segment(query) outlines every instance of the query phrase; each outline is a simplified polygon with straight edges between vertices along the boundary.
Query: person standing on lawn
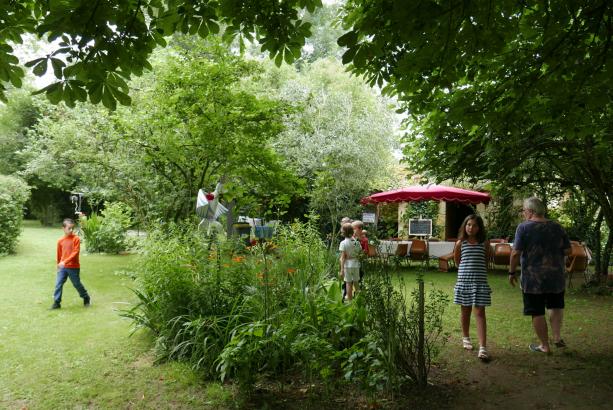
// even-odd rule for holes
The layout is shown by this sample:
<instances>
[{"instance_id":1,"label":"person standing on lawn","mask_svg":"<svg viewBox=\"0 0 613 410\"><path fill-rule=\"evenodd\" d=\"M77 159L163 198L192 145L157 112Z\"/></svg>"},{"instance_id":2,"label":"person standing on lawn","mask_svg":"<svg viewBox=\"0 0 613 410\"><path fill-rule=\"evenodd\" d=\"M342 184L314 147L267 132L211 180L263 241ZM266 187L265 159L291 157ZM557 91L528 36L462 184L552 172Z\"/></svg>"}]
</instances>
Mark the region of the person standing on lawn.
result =
<instances>
[{"instance_id":1,"label":"person standing on lawn","mask_svg":"<svg viewBox=\"0 0 613 410\"><path fill-rule=\"evenodd\" d=\"M346 296L348 301L351 301L358 286L360 266L360 262L359 258L361 251L360 243L353 236L354 232L351 223L344 223L341 228L343 235L346 238L339 244L340 258L340 275L346 285Z\"/></svg>"},{"instance_id":2,"label":"person standing on lawn","mask_svg":"<svg viewBox=\"0 0 613 410\"><path fill-rule=\"evenodd\" d=\"M363 221L358 220L354 220L351 224L354 231L354 238L359 241L362 251L366 255L368 255L368 246L369 246L367 237L363 229L364 225ZM359 278L361 283L364 274L362 266L360 264L360 269Z\"/></svg>"},{"instance_id":3,"label":"person standing on lawn","mask_svg":"<svg viewBox=\"0 0 613 410\"><path fill-rule=\"evenodd\" d=\"M461 305L461 324L463 336L462 344L464 349L473 350L469 332L471 312L474 312L477 328L477 334L479 342L478 358L487 362L490 358L487 350L486 323L485 307L491 305L491 290L487 278L487 262L489 255L490 246L486 238L483 220L480 216L473 214L466 217L461 226L456 244L454 248L454 260L458 268L458 276L454 291L454 303Z\"/></svg>"},{"instance_id":4,"label":"person standing on lawn","mask_svg":"<svg viewBox=\"0 0 613 410\"><path fill-rule=\"evenodd\" d=\"M61 308L62 293L64 284L68 278L78 292L83 301L85 307L90 306L90 296L80 280L80 265L79 261L80 245L80 238L72 232L76 223L70 218L63 219L63 227L64 235L57 242L57 246L56 261L58 270L57 272L56 283L53 297L54 301L51 309L57 309Z\"/></svg>"},{"instance_id":5,"label":"person standing on lawn","mask_svg":"<svg viewBox=\"0 0 613 410\"><path fill-rule=\"evenodd\" d=\"M545 317L545 309L549 310L549 319L552 331L553 342L556 347L566 347L565 343L561 337L561 329L563 316L565 283L565 257L569 255L571 248L569 239L565 231L557 222L549 220L544 217L545 207L542 201L534 196L524 201L522 210L524 221L518 226L515 234L509 269L509 282L513 287L517 283L516 268L521 261L521 288L523 295L524 315L532 317L532 325L541 344L529 344L530 351L550 353L550 348L547 323Z\"/></svg>"}]
</instances>

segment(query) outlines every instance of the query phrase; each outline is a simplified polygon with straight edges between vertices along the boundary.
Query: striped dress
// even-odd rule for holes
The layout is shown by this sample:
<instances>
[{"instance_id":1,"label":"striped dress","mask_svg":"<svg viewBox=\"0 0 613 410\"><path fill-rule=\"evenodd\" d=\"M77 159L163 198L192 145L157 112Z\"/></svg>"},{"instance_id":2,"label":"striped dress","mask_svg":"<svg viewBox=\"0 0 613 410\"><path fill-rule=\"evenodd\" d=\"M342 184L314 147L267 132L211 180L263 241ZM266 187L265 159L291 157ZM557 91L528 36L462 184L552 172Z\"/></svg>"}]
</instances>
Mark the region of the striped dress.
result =
<instances>
[{"instance_id":1,"label":"striped dress","mask_svg":"<svg viewBox=\"0 0 613 410\"><path fill-rule=\"evenodd\" d=\"M458 269L458 276L456 284L454 288L454 303L464 306L487 306L491 305L491 289L487 280L487 275L486 252L484 243L472 244L465 240L461 244L461 260Z\"/></svg>"}]
</instances>

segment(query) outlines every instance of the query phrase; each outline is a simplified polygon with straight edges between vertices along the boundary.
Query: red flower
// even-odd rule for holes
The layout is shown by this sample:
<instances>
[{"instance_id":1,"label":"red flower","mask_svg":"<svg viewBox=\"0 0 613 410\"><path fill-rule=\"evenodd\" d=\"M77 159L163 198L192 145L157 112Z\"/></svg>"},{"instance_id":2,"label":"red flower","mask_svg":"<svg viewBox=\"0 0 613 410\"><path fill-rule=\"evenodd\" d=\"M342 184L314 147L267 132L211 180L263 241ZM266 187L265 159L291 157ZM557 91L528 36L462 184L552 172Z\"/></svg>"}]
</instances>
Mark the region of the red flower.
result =
<instances>
[{"instance_id":1,"label":"red flower","mask_svg":"<svg viewBox=\"0 0 613 410\"><path fill-rule=\"evenodd\" d=\"M207 193L205 196L208 201L210 201L214 200L215 196L213 193Z\"/></svg>"}]
</instances>

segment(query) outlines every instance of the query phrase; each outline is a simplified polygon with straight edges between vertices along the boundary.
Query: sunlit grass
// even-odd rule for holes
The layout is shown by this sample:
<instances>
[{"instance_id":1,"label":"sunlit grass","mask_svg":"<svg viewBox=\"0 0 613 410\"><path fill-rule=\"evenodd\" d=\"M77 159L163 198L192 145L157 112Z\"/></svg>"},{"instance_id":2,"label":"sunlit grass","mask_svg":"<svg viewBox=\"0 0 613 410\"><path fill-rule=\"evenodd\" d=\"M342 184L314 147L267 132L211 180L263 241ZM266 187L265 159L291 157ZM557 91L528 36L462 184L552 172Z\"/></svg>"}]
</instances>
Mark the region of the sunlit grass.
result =
<instances>
[{"instance_id":1,"label":"sunlit grass","mask_svg":"<svg viewBox=\"0 0 613 410\"><path fill-rule=\"evenodd\" d=\"M135 301L129 288L133 285L132 280L119 272L129 270L135 261L135 256L99 255L81 254L82 280L92 297L92 306L85 309L76 291L69 282L65 284L62 310L50 311L55 275L55 242L62 230L38 227L35 223L27 223L21 238L17 254L0 259L0 276L4 282L0 290L0 408L56 409L61 408L215 408L223 407L232 400L232 391L215 384L203 385L196 374L184 365L178 364L153 365L150 350L153 342L141 333L129 338L131 322L118 316L117 311Z\"/></svg>"}]
</instances>

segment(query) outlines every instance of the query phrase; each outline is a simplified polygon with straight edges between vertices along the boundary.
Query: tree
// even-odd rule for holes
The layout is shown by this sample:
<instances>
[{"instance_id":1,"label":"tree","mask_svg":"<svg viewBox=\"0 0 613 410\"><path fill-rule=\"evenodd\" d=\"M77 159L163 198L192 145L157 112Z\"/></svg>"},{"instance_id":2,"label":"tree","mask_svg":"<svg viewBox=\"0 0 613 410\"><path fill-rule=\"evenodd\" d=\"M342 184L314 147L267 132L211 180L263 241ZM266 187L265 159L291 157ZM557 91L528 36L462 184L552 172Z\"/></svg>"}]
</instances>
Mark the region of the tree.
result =
<instances>
[{"instance_id":1,"label":"tree","mask_svg":"<svg viewBox=\"0 0 613 410\"><path fill-rule=\"evenodd\" d=\"M450 1L398 2L349 0L345 9L345 24L350 31L339 39L339 44L348 47L342 61L351 64L352 71L365 77L373 84L380 84L389 93L396 94L414 123L413 131L407 136L405 154L410 163L438 179L494 180L501 184L520 186L533 182L540 184L553 183L564 189L579 189L598 205L609 228L613 227L613 166L610 159L613 155L611 111L613 54L610 47L613 34L613 3L606 1L530 2ZM605 254L610 256L613 245L613 235L608 237Z\"/></svg>"},{"instance_id":2,"label":"tree","mask_svg":"<svg viewBox=\"0 0 613 410\"><path fill-rule=\"evenodd\" d=\"M233 199L238 206L250 203L265 208L284 207L297 184L296 179L283 168L269 141L283 129L282 118L287 110L274 100L256 96L242 89L241 82L250 80L258 71L258 64L232 55L219 45L202 46L187 39L180 39L181 45L170 49L161 56L154 71L135 84L136 91L133 106L128 109L120 109L112 113L85 104L74 109L68 109L60 105L41 122L31 148L29 171L38 175L62 175L66 180L55 180L67 187L78 185L105 199L119 199L131 205L142 219L179 220L192 214L198 188L211 189L220 178L228 179L226 199Z\"/></svg>"},{"instance_id":3,"label":"tree","mask_svg":"<svg viewBox=\"0 0 613 410\"><path fill-rule=\"evenodd\" d=\"M393 168L397 163L391 152L398 147L398 137L395 133L398 123L391 100L383 98L359 80L342 71L342 67L336 60L324 59L310 64L304 64L299 72L289 67L269 72L270 87L276 87L281 100L303 107L286 120L286 129L275 141L274 146L285 158L287 166L306 181L309 207L322 215L322 222L335 231L341 217L349 215L354 216L361 211L359 200L373 190L388 188L392 183Z\"/></svg>"},{"instance_id":4,"label":"tree","mask_svg":"<svg viewBox=\"0 0 613 410\"><path fill-rule=\"evenodd\" d=\"M148 60L155 47L167 45L164 37L177 32L197 34L204 38L223 31L225 37L260 41L263 51L268 51L278 66L284 61L290 63L299 57L305 38L310 35L310 24L300 19L300 13L305 10L312 11L321 5L321 0L294 0L282 1L272 0L250 1L225 0L217 1L133 0L61 0L41 1L26 0L0 2L0 40L0 99L5 100L5 84L10 82L14 87L21 87L24 73L10 43L20 43L25 34L34 34L57 45L54 51L45 56L27 62L26 66L31 67L35 75L43 75L51 68L57 81L41 90L54 104L63 101L70 106L88 99L95 104L101 102L108 108L114 109L117 101L125 105L130 103L128 82L132 75L140 76L145 69L152 69Z\"/></svg>"}]
</instances>

